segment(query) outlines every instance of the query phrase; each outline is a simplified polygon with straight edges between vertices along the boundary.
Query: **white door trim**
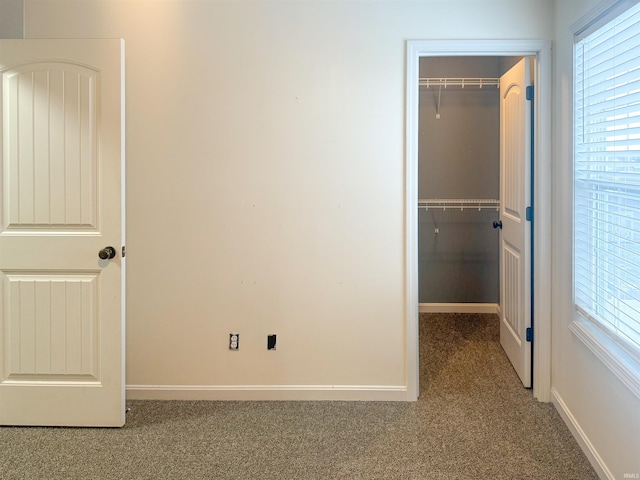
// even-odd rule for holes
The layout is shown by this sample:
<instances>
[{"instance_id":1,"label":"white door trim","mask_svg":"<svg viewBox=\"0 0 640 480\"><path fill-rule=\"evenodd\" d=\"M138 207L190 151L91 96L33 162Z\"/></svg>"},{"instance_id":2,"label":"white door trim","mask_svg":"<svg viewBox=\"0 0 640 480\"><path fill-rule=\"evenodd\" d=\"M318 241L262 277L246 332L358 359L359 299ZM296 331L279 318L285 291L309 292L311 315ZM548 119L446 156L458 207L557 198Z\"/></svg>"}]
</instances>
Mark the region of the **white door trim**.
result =
<instances>
[{"instance_id":1,"label":"white door trim","mask_svg":"<svg viewBox=\"0 0 640 480\"><path fill-rule=\"evenodd\" d=\"M534 295L533 394L540 401L551 402L551 198L551 43L544 40L416 40L407 42L406 93L407 108L406 127L406 178L405 182L406 202L405 206L406 218L406 366L408 400L417 400L419 393L419 361L418 338L419 302L418 291L418 220L417 213L418 191L418 161L419 61L421 57L452 56L535 56L535 82L536 88L534 100L535 115L534 164L535 171L534 188Z\"/></svg>"}]
</instances>

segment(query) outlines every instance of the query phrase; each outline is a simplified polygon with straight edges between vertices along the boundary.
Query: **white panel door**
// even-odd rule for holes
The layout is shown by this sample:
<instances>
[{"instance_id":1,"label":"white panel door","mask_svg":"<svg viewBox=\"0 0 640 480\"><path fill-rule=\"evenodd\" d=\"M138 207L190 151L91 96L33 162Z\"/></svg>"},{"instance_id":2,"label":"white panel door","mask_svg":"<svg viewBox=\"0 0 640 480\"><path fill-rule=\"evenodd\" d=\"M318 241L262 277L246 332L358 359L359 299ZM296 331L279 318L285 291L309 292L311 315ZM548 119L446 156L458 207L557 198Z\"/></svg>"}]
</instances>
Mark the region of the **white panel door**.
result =
<instances>
[{"instance_id":1,"label":"white panel door","mask_svg":"<svg viewBox=\"0 0 640 480\"><path fill-rule=\"evenodd\" d=\"M530 235L531 224L526 217L526 208L531 205L531 131L530 102L526 98L526 88L530 83L530 67L528 58L524 58L504 75L500 82L501 125L500 172L501 220L502 224L500 254L501 315L500 328L500 342L525 387L531 387L531 342L527 341L526 333L531 324L531 244Z\"/></svg>"},{"instance_id":2,"label":"white panel door","mask_svg":"<svg viewBox=\"0 0 640 480\"><path fill-rule=\"evenodd\" d=\"M121 40L0 40L1 172L0 219L0 425L107 426L124 425L124 260L121 254L124 243L123 162L123 44ZM114 247L115 257L100 259L99 252L108 246Z\"/></svg>"}]
</instances>

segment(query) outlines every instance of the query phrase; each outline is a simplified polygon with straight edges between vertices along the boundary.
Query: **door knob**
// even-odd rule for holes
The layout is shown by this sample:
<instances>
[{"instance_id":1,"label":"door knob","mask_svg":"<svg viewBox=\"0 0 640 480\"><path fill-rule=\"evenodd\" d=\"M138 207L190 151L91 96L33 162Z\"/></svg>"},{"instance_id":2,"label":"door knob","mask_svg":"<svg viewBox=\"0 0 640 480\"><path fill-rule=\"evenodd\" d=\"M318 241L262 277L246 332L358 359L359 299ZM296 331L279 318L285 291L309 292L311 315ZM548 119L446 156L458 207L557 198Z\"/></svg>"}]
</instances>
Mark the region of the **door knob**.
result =
<instances>
[{"instance_id":1,"label":"door knob","mask_svg":"<svg viewBox=\"0 0 640 480\"><path fill-rule=\"evenodd\" d=\"M502 221L494 221L493 224L493 228L497 228L502 229Z\"/></svg>"},{"instance_id":2,"label":"door knob","mask_svg":"<svg viewBox=\"0 0 640 480\"><path fill-rule=\"evenodd\" d=\"M100 259L105 260L111 259L115 257L116 256L116 252L115 248L111 246L107 246L99 251L98 255Z\"/></svg>"}]
</instances>

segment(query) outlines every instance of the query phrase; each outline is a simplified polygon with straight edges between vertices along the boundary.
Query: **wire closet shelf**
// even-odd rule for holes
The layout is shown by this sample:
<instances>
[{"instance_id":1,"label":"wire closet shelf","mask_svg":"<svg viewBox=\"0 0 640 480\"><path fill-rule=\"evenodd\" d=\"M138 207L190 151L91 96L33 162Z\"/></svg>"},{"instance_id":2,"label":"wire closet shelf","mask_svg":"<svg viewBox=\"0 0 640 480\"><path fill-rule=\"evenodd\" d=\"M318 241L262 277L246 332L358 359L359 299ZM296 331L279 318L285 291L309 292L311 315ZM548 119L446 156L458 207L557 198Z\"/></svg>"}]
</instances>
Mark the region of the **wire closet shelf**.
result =
<instances>
[{"instance_id":1,"label":"wire closet shelf","mask_svg":"<svg viewBox=\"0 0 640 480\"><path fill-rule=\"evenodd\" d=\"M450 87L467 88L465 87L481 88L499 88L500 84L500 78L473 78L451 77L447 78L433 77L421 77L419 80L419 85L427 88L434 87L446 88Z\"/></svg>"},{"instance_id":2,"label":"wire closet shelf","mask_svg":"<svg viewBox=\"0 0 640 480\"><path fill-rule=\"evenodd\" d=\"M482 210L491 209L499 211L500 207L500 201L496 199L418 199L418 208L427 210L432 209L439 209L443 210L452 209L466 210L467 209Z\"/></svg>"}]
</instances>

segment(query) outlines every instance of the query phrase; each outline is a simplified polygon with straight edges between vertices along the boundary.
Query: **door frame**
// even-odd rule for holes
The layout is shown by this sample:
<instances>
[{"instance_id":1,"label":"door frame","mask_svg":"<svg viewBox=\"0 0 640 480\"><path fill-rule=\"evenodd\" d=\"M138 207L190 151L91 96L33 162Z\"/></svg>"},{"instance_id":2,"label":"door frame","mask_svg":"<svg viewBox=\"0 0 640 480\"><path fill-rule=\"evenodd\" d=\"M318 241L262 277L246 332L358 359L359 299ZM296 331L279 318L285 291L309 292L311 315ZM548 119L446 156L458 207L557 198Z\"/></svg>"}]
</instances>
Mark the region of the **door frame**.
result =
<instances>
[{"instance_id":1,"label":"door frame","mask_svg":"<svg viewBox=\"0 0 640 480\"><path fill-rule=\"evenodd\" d=\"M533 319L533 394L539 401L551 402L551 187L551 42L543 40L409 40L406 45L406 103L405 217L406 262L405 266L406 316L406 379L408 400L416 401L419 395L419 355L418 236L418 218L417 214L418 190L419 92L419 65L421 57L462 56L534 56L535 85L534 106L535 115L534 126L535 133L533 162L535 174L533 188L535 229L533 250L534 272L532 283L535 293L533 301L534 314Z\"/></svg>"}]
</instances>

